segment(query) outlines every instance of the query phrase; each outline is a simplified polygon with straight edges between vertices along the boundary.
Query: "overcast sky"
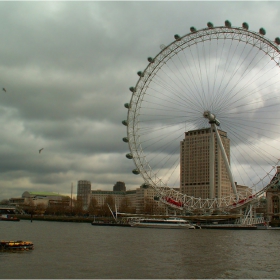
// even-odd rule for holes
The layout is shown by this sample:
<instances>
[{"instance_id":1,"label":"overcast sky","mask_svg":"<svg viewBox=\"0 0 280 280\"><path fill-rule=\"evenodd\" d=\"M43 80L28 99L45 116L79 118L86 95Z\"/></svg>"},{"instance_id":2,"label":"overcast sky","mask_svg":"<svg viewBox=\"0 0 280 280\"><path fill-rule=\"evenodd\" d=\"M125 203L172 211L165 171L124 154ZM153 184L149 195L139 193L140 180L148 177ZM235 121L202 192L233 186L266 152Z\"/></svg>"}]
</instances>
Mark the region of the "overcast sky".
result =
<instances>
[{"instance_id":1,"label":"overcast sky","mask_svg":"<svg viewBox=\"0 0 280 280\"><path fill-rule=\"evenodd\" d=\"M0 200L21 196L24 191L53 192L70 195L72 182L75 196L78 180L90 180L94 189L111 190L116 181L124 181L128 189L134 189L142 183L141 177L133 175L131 171L135 168L133 161L126 159L125 154L129 151L128 145L121 140L126 134L126 129L121 122L126 118L127 112L123 104L130 101L131 94L129 87L134 86L139 78L136 73L147 66L147 57L156 55L160 50L161 43L167 45L174 40L174 34L186 35L191 27L204 28L209 20L216 25L223 25L226 18L235 26L241 26L244 21L248 22L251 30L258 31L261 26L266 29L268 38L272 40L279 35L280 2L200 2L196 1L166 2L0 2L0 57L0 88L6 88L0 92ZM41 148L45 149L39 154Z\"/></svg>"}]
</instances>

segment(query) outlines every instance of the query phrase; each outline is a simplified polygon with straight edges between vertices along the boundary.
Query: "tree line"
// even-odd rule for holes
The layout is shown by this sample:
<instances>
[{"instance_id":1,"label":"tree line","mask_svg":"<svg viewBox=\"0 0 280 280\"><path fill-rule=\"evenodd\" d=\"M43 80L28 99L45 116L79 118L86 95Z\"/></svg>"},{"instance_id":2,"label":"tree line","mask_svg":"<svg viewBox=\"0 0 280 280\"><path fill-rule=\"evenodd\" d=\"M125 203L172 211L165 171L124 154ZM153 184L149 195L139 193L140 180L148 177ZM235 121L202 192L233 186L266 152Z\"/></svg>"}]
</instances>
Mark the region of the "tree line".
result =
<instances>
[{"instance_id":1,"label":"tree line","mask_svg":"<svg viewBox=\"0 0 280 280\"><path fill-rule=\"evenodd\" d=\"M69 204L69 199L65 198L58 202L49 202L48 206L43 203L35 204L32 198L28 199L25 203L18 206L18 209L25 212L26 214L43 215L55 215L59 216L63 215L70 216L89 216L104 217L108 217L113 216L109 208L110 207L112 211L115 211L115 200L112 195L108 195L105 199L103 204L99 206L98 201L92 197L86 210L83 206L83 202L81 197L73 198ZM140 210L141 214L149 214L153 215L155 214L159 215L161 214L165 214L165 209L163 205L160 205L153 200L146 197L145 201L138 211ZM117 208L118 212L134 214L136 213L136 207L134 206L129 198L123 198ZM5 205L9 204L9 200L2 200L0 204Z\"/></svg>"}]
</instances>

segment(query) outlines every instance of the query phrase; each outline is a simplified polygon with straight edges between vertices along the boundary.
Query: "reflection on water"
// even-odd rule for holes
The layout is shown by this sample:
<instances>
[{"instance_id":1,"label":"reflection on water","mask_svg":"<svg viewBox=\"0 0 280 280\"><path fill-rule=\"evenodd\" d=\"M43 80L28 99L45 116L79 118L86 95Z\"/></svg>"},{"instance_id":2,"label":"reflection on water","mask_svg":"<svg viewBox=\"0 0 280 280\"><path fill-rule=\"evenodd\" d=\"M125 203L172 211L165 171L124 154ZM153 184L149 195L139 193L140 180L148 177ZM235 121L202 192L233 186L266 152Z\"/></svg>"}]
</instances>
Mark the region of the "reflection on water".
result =
<instances>
[{"instance_id":1,"label":"reflection on water","mask_svg":"<svg viewBox=\"0 0 280 280\"><path fill-rule=\"evenodd\" d=\"M0 240L25 240L34 242L34 248L32 252L9 253L1 252L0 257L1 268L0 272L1 278L44 278L107 279L112 278L133 279L216 278L257 278L261 279L268 278L278 278L280 274L279 262L280 258L279 249L280 231L274 230L259 230L255 231L237 230L205 230L158 229L115 227L105 227L93 226L87 223L64 223L60 222L26 221L22 220L18 223L8 222L0 222Z\"/></svg>"}]
</instances>

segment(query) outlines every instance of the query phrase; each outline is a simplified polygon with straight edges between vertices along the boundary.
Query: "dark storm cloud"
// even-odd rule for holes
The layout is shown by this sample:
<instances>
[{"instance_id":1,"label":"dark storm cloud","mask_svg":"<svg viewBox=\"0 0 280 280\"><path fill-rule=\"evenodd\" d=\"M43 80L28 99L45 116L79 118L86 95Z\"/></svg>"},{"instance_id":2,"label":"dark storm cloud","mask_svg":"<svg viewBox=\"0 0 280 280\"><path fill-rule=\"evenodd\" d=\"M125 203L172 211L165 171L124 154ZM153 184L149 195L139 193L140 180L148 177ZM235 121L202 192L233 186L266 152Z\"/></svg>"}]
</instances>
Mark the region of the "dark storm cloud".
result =
<instances>
[{"instance_id":1,"label":"dark storm cloud","mask_svg":"<svg viewBox=\"0 0 280 280\"><path fill-rule=\"evenodd\" d=\"M135 176L130 172L134 167L133 161L125 159L125 154L130 151L128 145L121 140L126 134L126 129L120 122L126 118L127 111L122 104L130 101L131 93L128 88L135 85L138 79L137 71L144 70L148 63L147 57L156 55L160 50L161 43L167 45L174 40L173 34L187 34L191 26L203 28L209 20L218 25L223 25L225 19L230 19L234 25L241 26L243 21L248 21L251 29L257 31L262 25L266 28L270 38L277 37L279 10L277 2L0 2L0 34L1 38L0 51L0 86L8 90L0 93L0 158L0 199L19 196L26 190L52 191L69 194L71 183L75 186L78 180L91 180L93 188L111 190L116 181L125 181L128 188L135 188L142 183L141 176ZM42 153L37 152L44 146Z\"/></svg>"}]
</instances>

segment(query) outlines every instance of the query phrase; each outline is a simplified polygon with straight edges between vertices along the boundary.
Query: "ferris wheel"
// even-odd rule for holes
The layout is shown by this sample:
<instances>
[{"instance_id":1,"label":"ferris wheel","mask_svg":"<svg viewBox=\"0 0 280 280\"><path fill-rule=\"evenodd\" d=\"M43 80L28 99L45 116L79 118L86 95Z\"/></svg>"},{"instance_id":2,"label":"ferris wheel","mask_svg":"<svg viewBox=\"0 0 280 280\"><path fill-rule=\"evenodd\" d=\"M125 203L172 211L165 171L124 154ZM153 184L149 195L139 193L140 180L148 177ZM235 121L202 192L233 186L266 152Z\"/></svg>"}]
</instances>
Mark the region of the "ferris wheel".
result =
<instances>
[{"instance_id":1,"label":"ferris wheel","mask_svg":"<svg viewBox=\"0 0 280 280\"><path fill-rule=\"evenodd\" d=\"M265 192L276 172L280 156L280 40L277 36L274 41L265 38L266 30L260 27L259 32L250 31L248 24L244 22L241 27L233 27L227 19L224 26L214 26L211 22L207 22L207 27L199 30L191 26L189 33L183 36L174 35L175 40L166 46L160 45L160 51L156 56L148 58L148 65L144 70L137 73L139 77L135 87L129 87L132 94L130 101L124 105L128 110L127 119L122 122L127 128L127 136L122 139L128 143L130 151L125 157L133 160L136 167L132 173L143 176L144 186L153 186L159 199L173 207L181 209L190 209L202 208L206 209L238 206L240 201L248 203ZM206 199L182 193L182 171L180 167L182 163L180 146L187 132L196 131L201 129L210 129L208 155L202 147L196 146L192 152L204 153L210 167L216 164L217 152L221 156L232 191L224 196L210 194ZM213 186L217 173L207 167L208 184ZM223 136L219 131L225 132L231 149L226 151ZM195 174L204 166L197 166L188 172ZM236 188L237 184L248 187L245 193Z\"/></svg>"}]
</instances>

